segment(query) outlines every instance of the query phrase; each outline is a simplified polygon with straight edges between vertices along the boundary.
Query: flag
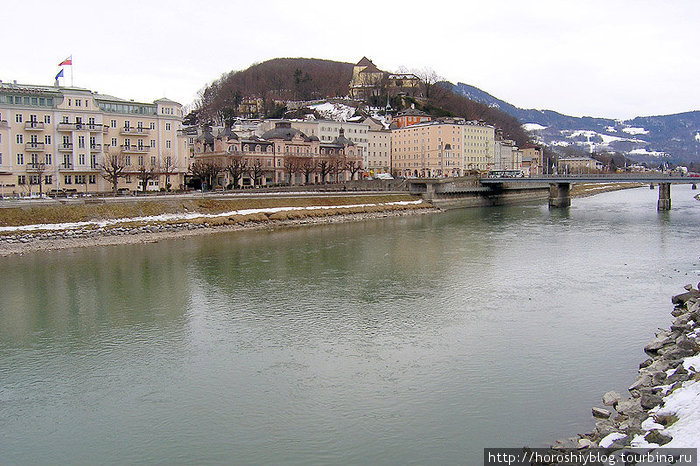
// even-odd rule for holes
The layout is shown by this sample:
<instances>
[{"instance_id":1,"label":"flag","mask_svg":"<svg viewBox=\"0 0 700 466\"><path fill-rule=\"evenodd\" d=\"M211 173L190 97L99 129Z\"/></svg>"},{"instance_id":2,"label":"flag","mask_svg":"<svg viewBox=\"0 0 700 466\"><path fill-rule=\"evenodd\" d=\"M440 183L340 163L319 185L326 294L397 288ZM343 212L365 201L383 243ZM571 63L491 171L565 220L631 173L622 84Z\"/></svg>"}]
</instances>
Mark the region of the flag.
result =
<instances>
[{"instance_id":1,"label":"flag","mask_svg":"<svg viewBox=\"0 0 700 466\"><path fill-rule=\"evenodd\" d=\"M59 77L63 77L64 76L63 71L63 69L61 69L57 74L55 78L56 82L57 81Z\"/></svg>"},{"instance_id":2,"label":"flag","mask_svg":"<svg viewBox=\"0 0 700 466\"><path fill-rule=\"evenodd\" d=\"M71 55L60 63L59 64L58 66L71 65L72 67L72 55Z\"/></svg>"}]
</instances>

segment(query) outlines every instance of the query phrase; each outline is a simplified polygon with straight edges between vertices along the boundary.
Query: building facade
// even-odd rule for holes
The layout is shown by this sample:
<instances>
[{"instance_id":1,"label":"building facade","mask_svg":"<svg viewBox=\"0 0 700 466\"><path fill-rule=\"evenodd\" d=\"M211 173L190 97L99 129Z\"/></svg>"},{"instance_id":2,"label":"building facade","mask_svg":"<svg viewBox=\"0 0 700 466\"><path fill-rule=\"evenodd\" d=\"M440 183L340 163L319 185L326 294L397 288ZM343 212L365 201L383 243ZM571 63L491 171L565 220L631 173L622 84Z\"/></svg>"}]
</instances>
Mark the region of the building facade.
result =
<instances>
[{"instance_id":1,"label":"building facade","mask_svg":"<svg viewBox=\"0 0 700 466\"><path fill-rule=\"evenodd\" d=\"M164 98L147 104L95 93L83 88L0 83L0 182L3 195L25 195L56 192L104 192L112 190L112 185L103 176L110 161L116 158L126 164L124 176L119 179L119 187L135 191L143 188L138 179L147 179L147 190L176 189L184 187L184 176L187 170L186 140L177 132L181 129L183 113L179 103ZM149 172L148 178L139 176L145 169Z\"/></svg>"},{"instance_id":2,"label":"building facade","mask_svg":"<svg viewBox=\"0 0 700 466\"><path fill-rule=\"evenodd\" d=\"M362 121L369 126L368 135L368 147L366 155L367 162L365 166L365 171L369 176L373 176L379 173L391 173L391 130L387 129L382 122L371 118L367 118Z\"/></svg>"},{"instance_id":3,"label":"building facade","mask_svg":"<svg viewBox=\"0 0 700 466\"><path fill-rule=\"evenodd\" d=\"M297 184L341 182L360 178L364 150L346 137L342 128L338 136L331 141L323 142L315 135L309 136L293 127L291 121L276 121L274 127L264 132L262 136L240 137L228 127L216 137L207 129L195 141L195 162L218 164L221 169L217 176L217 185L234 188L256 185L285 184Z\"/></svg>"},{"instance_id":4,"label":"building facade","mask_svg":"<svg viewBox=\"0 0 700 466\"><path fill-rule=\"evenodd\" d=\"M435 121L425 122L392 129L391 158L392 171L396 176L418 177L461 176L473 170L488 170L494 166L494 127L467 121L459 118L444 118Z\"/></svg>"},{"instance_id":5,"label":"building facade","mask_svg":"<svg viewBox=\"0 0 700 466\"><path fill-rule=\"evenodd\" d=\"M567 158L559 158L556 165L558 173L563 174L592 173L596 173L602 171L603 167L602 163L590 157L569 157Z\"/></svg>"}]
</instances>

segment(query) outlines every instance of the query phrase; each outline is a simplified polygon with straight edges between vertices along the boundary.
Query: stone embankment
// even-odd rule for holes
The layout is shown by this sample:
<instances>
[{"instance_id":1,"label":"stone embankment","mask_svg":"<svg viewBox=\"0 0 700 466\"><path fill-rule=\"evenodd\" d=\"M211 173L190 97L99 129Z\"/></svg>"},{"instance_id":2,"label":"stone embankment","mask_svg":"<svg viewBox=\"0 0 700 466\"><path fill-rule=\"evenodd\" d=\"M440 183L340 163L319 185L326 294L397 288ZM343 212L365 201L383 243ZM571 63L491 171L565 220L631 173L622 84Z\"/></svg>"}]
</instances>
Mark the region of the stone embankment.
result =
<instances>
[{"instance_id":1,"label":"stone embankment","mask_svg":"<svg viewBox=\"0 0 700 466\"><path fill-rule=\"evenodd\" d=\"M625 397L615 392L607 392L602 397L602 407L592 407L592 413L596 421L595 428L590 432L571 438L559 440L551 447L555 450L602 447L614 450L629 447L640 447L653 448L666 445L673 440L673 426L679 419L679 415L665 404L675 391L684 388L684 383L700 382L700 359L692 358L700 353L700 292L691 285L686 285L686 292L672 298L674 322L669 329L660 329L653 340L643 348L649 357L640 364L638 379L628 388L629 396Z\"/></svg>"},{"instance_id":2,"label":"stone embankment","mask_svg":"<svg viewBox=\"0 0 700 466\"><path fill-rule=\"evenodd\" d=\"M425 203L402 205L385 205L268 213L258 213L217 217L208 217L166 222L135 222L104 226L93 225L71 229L40 231L17 231L0 235L0 256L5 256L35 251L122 244L149 243L167 239L221 232L261 229L271 230L280 228L319 224L342 223L378 218L412 215L440 211Z\"/></svg>"}]
</instances>

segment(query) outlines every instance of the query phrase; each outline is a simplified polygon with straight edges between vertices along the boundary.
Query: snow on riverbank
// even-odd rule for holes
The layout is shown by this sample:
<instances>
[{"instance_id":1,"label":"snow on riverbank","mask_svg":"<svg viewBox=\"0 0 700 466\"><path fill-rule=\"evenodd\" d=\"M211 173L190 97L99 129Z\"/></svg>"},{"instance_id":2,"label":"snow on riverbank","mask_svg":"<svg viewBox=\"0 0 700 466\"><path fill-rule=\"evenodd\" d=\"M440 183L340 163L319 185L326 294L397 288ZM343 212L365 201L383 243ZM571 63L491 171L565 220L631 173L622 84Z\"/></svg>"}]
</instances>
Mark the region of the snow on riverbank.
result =
<instances>
[{"instance_id":1,"label":"snow on riverbank","mask_svg":"<svg viewBox=\"0 0 700 466\"><path fill-rule=\"evenodd\" d=\"M383 206L403 206L420 204L424 201L418 200L416 201L400 201L381 203L357 204L324 206L290 207L281 207L250 209L244 209L213 214L190 213L165 214L153 216L121 218L79 222L73 222L0 227L0 232L17 232L63 230L72 230L89 227L104 227L114 225L130 223L152 223L186 221L204 218L210 218L225 217L237 215L270 214L279 212L302 211L360 208Z\"/></svg>"}]
</instances>

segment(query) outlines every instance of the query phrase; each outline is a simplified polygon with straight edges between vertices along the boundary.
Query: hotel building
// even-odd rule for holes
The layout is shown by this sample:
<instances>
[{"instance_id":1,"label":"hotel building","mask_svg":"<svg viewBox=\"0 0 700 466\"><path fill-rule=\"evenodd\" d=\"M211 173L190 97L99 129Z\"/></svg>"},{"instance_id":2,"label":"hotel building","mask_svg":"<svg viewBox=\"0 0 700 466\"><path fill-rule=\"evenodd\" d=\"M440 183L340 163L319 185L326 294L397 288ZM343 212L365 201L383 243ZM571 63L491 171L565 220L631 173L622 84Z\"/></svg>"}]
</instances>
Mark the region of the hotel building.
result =
<instances>
[{"instance_id":1,"label":"hotel building","mask_svg":"<svg viewBox=\"0 0 700 466\"><path fill-rule=\"evenodd\" d=\"M118 187L134 191L142 189L139 183L139 171L147 170L155 174L148 182L147 190L178 189L183 188L188 167L186 141L179 131L182 126L183 110L179 103L163 98L150 103L135 102L93 92L87 89L74 87L42 86L0 82L0 192L3 196L58 192L110 192L113 186L102 177L104 164L112 157L119 157L126 165L125 176L120 179Z\"/></svg>"}]
</instances>

